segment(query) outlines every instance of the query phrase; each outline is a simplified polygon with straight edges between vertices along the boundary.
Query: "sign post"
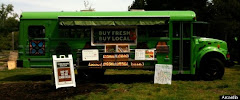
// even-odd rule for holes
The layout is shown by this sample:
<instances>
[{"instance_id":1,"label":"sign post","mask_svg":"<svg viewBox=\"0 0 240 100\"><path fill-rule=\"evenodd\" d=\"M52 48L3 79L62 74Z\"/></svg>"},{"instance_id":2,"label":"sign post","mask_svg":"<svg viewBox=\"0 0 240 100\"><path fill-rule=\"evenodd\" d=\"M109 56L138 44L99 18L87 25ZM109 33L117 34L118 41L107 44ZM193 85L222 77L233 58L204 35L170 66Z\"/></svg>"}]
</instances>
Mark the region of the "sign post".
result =
<instances>
[{"instance_id":1,"label":"sign post","mask_svg":"<svg viewBox=\"0 0 240 100\"><path fill-rule=\"evenodd\" d=\"M155 67L154 83L155 84L171 84L172 76L172 65L168 64L156 64Z\"/></svg>"},{"instance_id":2,"label":"sign post","mask_svg":"<svg viewBox=\"0 0 240 100\"><path fill-rule=\"evenodd\" d=\"M64 55L60 55L60 56L58 59L56 55L51 56L53 57L54 72L55 82L56 89L63 87L76 87L75 76L74 70L73 63L72 55L68 55L68 57L67 57Z\"/></svg>"}]
</instances>

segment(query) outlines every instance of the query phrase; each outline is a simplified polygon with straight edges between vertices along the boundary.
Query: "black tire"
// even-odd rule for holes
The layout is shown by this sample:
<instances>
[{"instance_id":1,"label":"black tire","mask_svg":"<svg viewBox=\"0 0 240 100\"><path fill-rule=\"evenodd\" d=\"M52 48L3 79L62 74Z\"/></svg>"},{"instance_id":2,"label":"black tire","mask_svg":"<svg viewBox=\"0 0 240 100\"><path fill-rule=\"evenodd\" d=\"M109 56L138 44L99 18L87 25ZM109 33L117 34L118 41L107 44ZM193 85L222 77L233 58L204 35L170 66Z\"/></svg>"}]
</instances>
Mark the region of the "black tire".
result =
<instances>
[{"instance_id":1,"label":"black tire","mask_svg":"<svg viewBox=\"0 0 240 100\"><path fill-rule=\"evenodd\" d=\"M217 58L210 58L209 60L205 60L204 63L203 61L200 67L201 71L200 74L201 72L201 78L202 76L204 80L211 80L222 79L222 78L224 74L224 69L225 71L224 66L224 65L222 61Z\"/></svg>"}]
</instances>

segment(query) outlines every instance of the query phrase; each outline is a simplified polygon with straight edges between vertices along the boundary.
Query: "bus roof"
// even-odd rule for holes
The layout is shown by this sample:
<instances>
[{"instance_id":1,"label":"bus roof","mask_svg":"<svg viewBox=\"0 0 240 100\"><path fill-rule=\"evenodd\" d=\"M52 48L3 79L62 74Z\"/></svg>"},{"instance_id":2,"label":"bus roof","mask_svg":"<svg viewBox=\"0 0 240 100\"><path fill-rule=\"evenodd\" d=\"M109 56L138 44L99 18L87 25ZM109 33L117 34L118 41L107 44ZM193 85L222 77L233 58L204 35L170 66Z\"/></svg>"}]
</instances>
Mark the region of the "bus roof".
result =
<instances>
[{"instance_id":1,"label":"bus roof","mask_svg":"<svg viewBox=\"0 0 240 100\"><path fill-rule=\"evenodd\" d=\"M196 17L195 13L192 11L125 11L105 12L95 12L85 11L83 12L23 12L20 19L22 20L25 19L57 19L60 17L170 17L170 20L176 20L191 21Z\"/></svg>"}]
</instances>

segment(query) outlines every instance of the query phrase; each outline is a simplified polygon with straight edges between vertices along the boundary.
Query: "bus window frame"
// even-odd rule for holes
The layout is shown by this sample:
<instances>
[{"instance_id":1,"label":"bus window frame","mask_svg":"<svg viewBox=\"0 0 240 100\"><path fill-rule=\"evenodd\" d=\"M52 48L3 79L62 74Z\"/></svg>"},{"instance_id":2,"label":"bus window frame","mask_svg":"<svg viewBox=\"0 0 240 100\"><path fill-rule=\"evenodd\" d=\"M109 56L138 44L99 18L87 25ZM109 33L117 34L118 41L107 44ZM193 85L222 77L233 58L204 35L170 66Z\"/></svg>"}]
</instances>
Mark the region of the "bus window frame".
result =
<instances>
[{"instance_id":1,"label":"bus window frame","mask_svg":"<svg viewBox=\"0 0 240 100\"><path fill-rule=\"evenodd\" d=\"M46 38L46 27L43 25L28 25L27 34L28 32L28 39L42 38ZM45 35L42 37L37 36L33 37L30 37L30 27L43 27L43 32L41 33Z\"/></svg>"},{"instance_id":2,"label":"bus window frame","mask_svg":"<svg viewBox=\"0 0 240 100\"><path fill-rule=\"evenodd\" d=\"M193 37L208 37L209 35L209 23L208 22L200 21L195 21L197 22L192 22L193 26ZM200 36L199 33L196 33L195 28L195 26L196 24L201 25L203 25L207 27L203 29L204 28L200 28L201 30L208 29L205 31L203 32L206 32L202 34L205 36ZM199 29L199 28L198 27L198 29Z\"/></svg>"}]
</instances>

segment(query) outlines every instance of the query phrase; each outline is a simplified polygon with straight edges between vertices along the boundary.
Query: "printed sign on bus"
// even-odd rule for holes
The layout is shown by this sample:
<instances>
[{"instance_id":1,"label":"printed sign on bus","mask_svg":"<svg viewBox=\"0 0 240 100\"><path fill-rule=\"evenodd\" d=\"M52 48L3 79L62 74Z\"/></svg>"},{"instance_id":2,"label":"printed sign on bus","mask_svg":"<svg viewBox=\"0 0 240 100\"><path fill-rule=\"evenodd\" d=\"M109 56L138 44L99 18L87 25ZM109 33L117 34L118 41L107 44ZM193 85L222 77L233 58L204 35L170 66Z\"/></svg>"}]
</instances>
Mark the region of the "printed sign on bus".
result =
<instances>
[{"instance_id":1,"label":"printed sign on bus","mask_svg":"<svg viewBox=\"0 0 240 100\"><path fill-rule=\"evenodd\" d=\"M130 44L136 44L137 36L137 34L136 27L113 27L115 28L111 27L96 27L92 28L92 41L93 45L98 45L109 44L113 43L111 44L123 44L125 43Z\"/></svg>"}]
</instances>

